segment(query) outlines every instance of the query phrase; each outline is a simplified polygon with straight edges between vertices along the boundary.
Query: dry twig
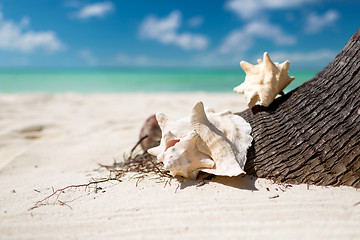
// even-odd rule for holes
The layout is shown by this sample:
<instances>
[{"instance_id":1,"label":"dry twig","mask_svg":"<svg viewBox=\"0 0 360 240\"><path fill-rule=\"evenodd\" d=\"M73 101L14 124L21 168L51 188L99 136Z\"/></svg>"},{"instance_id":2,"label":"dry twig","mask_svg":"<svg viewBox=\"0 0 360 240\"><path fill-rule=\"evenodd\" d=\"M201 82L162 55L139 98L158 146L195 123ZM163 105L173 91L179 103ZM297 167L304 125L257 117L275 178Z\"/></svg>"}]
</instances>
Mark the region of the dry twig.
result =
<instances>
[{"instance_id":1,"label":"dry twig","mask_svg":"<svg viewBox=\"0 0 360 240\"><path fill-rule=\"evenodd\" d=\"M42 206L50 205L54 205L59 202L61 206L62 205L66 205L70 207L71 209L71 207L64 202L59 200L58 201L59 196L63 193L65 193L65 190L77 188L85 187L85 190L92 185L95 185L97 190L97 184L114 180L117 181L121 181L120 179L116 178L112 178L108 177L110 178L105 178L103 179L90 181L89 183L76 185L70 185L63 188L58 189L54 191L54 189L53 188L53 193L49 195L43 199L36 202L34 206L27 210L29 210L29 211L39 207ZM57 196L56 197L55 201L51 204L50 202L49 204L50 199L55 196Z\"/></svg>"}]
</instances>

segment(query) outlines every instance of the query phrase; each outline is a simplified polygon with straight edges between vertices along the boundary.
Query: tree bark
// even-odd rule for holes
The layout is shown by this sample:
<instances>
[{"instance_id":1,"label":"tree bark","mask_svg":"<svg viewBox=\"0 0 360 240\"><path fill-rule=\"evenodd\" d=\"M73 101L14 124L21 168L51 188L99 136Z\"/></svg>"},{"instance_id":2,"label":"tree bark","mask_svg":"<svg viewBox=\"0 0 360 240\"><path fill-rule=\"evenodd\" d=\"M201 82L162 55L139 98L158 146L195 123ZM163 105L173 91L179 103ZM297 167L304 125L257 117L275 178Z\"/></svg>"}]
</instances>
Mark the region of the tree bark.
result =
<instances>
[{"instance_id":1,"label":"tree bark","mask_svg":"<svg viewBox=\"0 0 360 240\"><path fill-rule=\"evenodd\" d=\"M277 182L294 183L298 184L303 183L319 185L331 185L335 186L346 185L360 188L360 63L360 28L352 37L343 49L330 64L314 77L296 89L277 99L268 107L256 106L238 114L252 125L253 144L249 150L245 170L249 174L271 179Z\"/></svg>"}]
</instances>

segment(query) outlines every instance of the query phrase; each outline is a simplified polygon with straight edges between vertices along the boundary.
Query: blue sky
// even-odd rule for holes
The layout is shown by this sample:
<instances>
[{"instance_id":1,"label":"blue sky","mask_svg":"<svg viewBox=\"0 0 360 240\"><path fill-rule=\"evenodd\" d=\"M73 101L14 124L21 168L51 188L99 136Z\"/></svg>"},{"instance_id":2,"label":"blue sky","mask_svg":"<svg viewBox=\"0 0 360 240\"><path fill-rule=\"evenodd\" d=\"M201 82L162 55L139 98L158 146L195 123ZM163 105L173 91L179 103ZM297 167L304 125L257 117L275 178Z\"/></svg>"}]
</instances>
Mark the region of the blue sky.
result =
<instances>
[{"instance_id":1,"label":"blue sky","mask_svg":"<svg viewBox=\"0 0 360 240\"><path fill-rule=\"evenodd\" d=\"M360 0L229 0L224 1L212 0L138 0L124 1L48 0L0 0L0 68L33 67L37 68L130 67L191 68L237 68L240 60L255 62L257 58L261 58L264 51L269 52L271 58L276 61L290 60L293 68L317 68L325 66L343 47L352 34L360 27Z\"/></svg>"}]
</instances>

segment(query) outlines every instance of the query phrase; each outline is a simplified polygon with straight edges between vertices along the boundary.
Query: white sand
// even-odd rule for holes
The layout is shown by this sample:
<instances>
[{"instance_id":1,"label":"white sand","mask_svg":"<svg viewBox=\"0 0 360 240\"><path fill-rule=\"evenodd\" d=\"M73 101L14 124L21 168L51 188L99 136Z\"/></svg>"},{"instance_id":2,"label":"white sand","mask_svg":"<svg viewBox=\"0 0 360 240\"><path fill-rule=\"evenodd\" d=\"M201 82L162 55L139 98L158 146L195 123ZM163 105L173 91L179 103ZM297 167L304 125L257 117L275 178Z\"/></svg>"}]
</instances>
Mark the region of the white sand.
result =
<instances>
[{"instance_id":1,"label":"white sand","mask_svg":"<svg viewBox=\"0 0 360 240\"><path fill-rule=\"evenodd\" d=\"M236 94L140 94L90 95L62 94L53 96L40 94L26 95L0 95L0 239L267 239L360 239L360 205L353 206L360 201L360 191L349 187L320 187L301 185L295 185L282 191L283 187L264 179L257 179L251 176L231 178L218 177L204 186L196 187L197 182L186 182L179 187L176 181L166 187L152 179L144 179L136 188L136 180L130 180L112 184L108 183L100 185L103 189L97 193L81 189L65 191L58 200L67 201L68 206L59 204L41 207L28 212L35 202L52 193L51 187L60 188L72 184L80 184L88 182L93 177L105 176L106 171L98 171L98 163L111 164L114 158L120 160L138 140L138 133L144 121L150 114L160 111L167 113L175 119L189 114L196 100L202 100L219 111L229 109L235 112L245 109L245 105Z\"/></svg>"}]
</instances>

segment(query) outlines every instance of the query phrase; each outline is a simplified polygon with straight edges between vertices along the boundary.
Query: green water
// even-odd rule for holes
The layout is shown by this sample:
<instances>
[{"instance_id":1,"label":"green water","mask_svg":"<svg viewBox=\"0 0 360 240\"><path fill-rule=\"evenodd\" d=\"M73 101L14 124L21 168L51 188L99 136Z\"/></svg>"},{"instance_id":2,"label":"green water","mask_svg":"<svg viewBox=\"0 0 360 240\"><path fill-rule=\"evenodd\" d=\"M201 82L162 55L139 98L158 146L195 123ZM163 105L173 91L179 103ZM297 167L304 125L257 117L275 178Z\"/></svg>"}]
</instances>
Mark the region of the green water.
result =
<instances>
[{"instance_id":1,"label":"green water","mask_svg":"<svg viewBox=\"0 0 360 240\"><path fill-rule=\"evenodd\" d=\"M94 93L99 92L168 92L192 92L196 91L213 92L232 92L232 89L244 81L245 75L241 69L237 70L66 70L62 71L58 70L0 70L0 93L40 92L54 93L65 92ZM313 77L317 71L303 70L290 72L290 76L295 76L295 79L284 91L290 91Z\"/></svg>"}]
</instances>

